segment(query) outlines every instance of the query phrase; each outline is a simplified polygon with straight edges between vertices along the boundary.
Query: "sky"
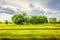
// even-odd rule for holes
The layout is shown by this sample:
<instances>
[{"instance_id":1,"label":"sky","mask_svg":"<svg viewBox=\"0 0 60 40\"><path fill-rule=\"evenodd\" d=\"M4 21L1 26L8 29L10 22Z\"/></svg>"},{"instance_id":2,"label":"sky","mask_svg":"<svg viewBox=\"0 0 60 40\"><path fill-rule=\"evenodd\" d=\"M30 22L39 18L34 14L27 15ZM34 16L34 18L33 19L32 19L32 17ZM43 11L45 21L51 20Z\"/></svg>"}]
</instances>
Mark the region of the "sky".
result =
<instances>
[{"instance_id":1,"label":"sky","mask_svg":"<svg viewBox=\"0 0 60 40\"><path fill-rule=\"evenodd\" d=\"M60 0L0 0L0 21L2 21L6 20L11 21L11 18L13 15L25 12L27 15L27 16L31 17L30 16L36 15L39 16L40 15L44 15L48 17L48 18L52 17L56 17L56 18L60 19Z\"/></svg>"}]
</instances>

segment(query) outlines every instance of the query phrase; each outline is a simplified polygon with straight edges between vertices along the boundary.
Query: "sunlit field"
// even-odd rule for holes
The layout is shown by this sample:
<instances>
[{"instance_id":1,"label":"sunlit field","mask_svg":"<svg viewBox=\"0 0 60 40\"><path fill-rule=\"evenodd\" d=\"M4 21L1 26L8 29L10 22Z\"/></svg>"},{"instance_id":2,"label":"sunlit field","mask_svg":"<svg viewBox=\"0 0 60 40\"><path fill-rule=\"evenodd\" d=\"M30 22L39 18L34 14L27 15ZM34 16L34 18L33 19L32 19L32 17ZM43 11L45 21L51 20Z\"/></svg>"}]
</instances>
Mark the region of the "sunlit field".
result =
<instances>
[{"instance_id":1,"label":"sunlit field","mask_svg":"<svg viewBox=\"0 0 60 40\"><path fill-rule=\"evenodd\" d=\"M0 24L0 29L3 29L1 30L0 31L0 38L59 38L60 36L60 30L49 30L45 28L47 28L51 29L52 28L60 28L60 24L55 24L57 25L51 24L37 24L31 25L33 24L25 25L21 25L9 24ZM32 29L37 28L35 29L39 28L42 30L19 30L23 28L24 29L28 28L26 29ZM43 28L47 30L43 30L40 28ZM12 30L14 29L19 29L17 30ZM13 29L11 30L8 29ZM7 30L6 31L6 29L7 29Z\"/></svg>"},{"instance_id":2,"label":"sunlit field","mask_svg":"<svg viewBox=\"0 0 60 40\"><path fill-rule=\"evenodd\" d=\"M0 29L3 29L10 28L8 29L12 28L10 29L15 28L59 28L60 26L60 24L54 24L56 25L52 24L32 24L22 25L10 24L0 24Z\"/></svg>"}]
</instances>

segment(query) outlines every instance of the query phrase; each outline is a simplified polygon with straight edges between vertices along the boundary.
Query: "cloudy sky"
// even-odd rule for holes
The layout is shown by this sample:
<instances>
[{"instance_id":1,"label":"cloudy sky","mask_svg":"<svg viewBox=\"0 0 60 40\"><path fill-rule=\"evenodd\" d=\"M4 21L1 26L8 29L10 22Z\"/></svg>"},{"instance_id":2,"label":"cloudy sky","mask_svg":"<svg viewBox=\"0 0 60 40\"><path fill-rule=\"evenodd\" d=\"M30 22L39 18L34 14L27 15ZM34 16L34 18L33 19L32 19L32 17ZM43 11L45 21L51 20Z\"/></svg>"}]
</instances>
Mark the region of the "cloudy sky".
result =
<instances>
[{"instance_id":1,"label":"cloudy sky","mask_svg":"<svg viewBox=\"0 0 60 40\"><path fill-rule=\"evenodd\" d=\"M11 18L14 14L23 13L25 12L27 15L27 16L38 15L44 15L48 17L48 18L51 17L55 17L59 19L60 19L60 0L0 0L0 21L8 20L11 21Z\"/></svg>"}]
</instances>

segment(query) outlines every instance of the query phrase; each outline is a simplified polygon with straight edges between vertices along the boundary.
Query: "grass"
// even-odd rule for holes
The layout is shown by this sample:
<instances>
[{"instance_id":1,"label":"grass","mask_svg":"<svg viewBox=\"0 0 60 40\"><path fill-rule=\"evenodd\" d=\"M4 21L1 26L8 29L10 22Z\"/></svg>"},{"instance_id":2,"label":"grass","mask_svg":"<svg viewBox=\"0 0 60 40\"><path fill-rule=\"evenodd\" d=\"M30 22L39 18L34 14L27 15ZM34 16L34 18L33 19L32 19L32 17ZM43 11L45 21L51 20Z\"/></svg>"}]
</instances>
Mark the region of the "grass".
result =
<instances>
[{"instance_id":1,"label":"grass","mask_svg":"<svg viewBox=\"0 0 60 40\"><path fill-rule=\"evenodd\" d=\"M0 30L0 38L52 38L50 37L60 38L60 30ZM27 25L21 25L9 24L0 24L0 29L11 29L18 28L16 29L21 28L59 28L60 26L60 24L52 25L54 24L50 25L52 24L44 24L32 25L33 24Z\"/></svg>"},{"instance_id":2,"label":"grass","mask_svg":"<svg viewBox=\"0 0 60 40\"><path fill-rule=\"evenodd\" d=\"M60 26L60 24L52 25L54 24L50 25L52 24L41 24L35 25L37 24L33 25L32 24L28 25L21 25L9 24L0 24L0 29L5 28L12 28L10 29L15 28L59 28Z\"/></svg>"},{"instance_id":3,"label":"grass","mask_svg":"<svg viewBox=\"0 0 60 40\"><path fill-rule=\"evenodd\" d=\"M1 29L0 33L0 37L7 38L23 38L21 37L26 38L49 38L53 37L58 38L60 37L60 30L4 30L2 31Z\"/></svg>"}]
</instances>

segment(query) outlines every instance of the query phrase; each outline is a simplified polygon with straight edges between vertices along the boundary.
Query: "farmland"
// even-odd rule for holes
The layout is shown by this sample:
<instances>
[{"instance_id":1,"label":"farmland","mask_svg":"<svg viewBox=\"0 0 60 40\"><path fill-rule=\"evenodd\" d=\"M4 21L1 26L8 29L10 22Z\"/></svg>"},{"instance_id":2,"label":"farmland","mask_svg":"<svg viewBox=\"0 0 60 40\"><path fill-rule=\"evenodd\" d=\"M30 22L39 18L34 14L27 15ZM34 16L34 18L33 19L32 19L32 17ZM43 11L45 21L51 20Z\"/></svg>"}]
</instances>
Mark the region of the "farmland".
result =
<instances>
[{"instance_id":1,"label":"farmland","mask_svg":"<svg viewBox=\"0 0 60 40\"><path fill-rule=\"evenodd\" d=\"M53 28L60 28L60 24L52 25L54 24L37 24L31 25L33 24L25 25L21 25L9 24L0 24L0 30L1 28L0 33L0 38L59 38L60 36L60 30L47 30ZM37 30L39 27L41 30ZM21 29L25 29L26 30L21 30ZM35 28L36 30L33 29ZM27 27L27 31L26 29ZM49 28L47 29L45 28ZM13 30L14 28L15 30ZM31 30L32 28L33 30ZM43 29L41 29L41 28L42 28ZM6 29L7 29L7 30L6 31ZM9 29L10 29L10 30L9 31ZM18 30L16 30L16 29L17 29ZM29 29L30 29L30 30L29 31ZM44 29L46 30L43 30Z\"/></svg>"}]
</instances>

